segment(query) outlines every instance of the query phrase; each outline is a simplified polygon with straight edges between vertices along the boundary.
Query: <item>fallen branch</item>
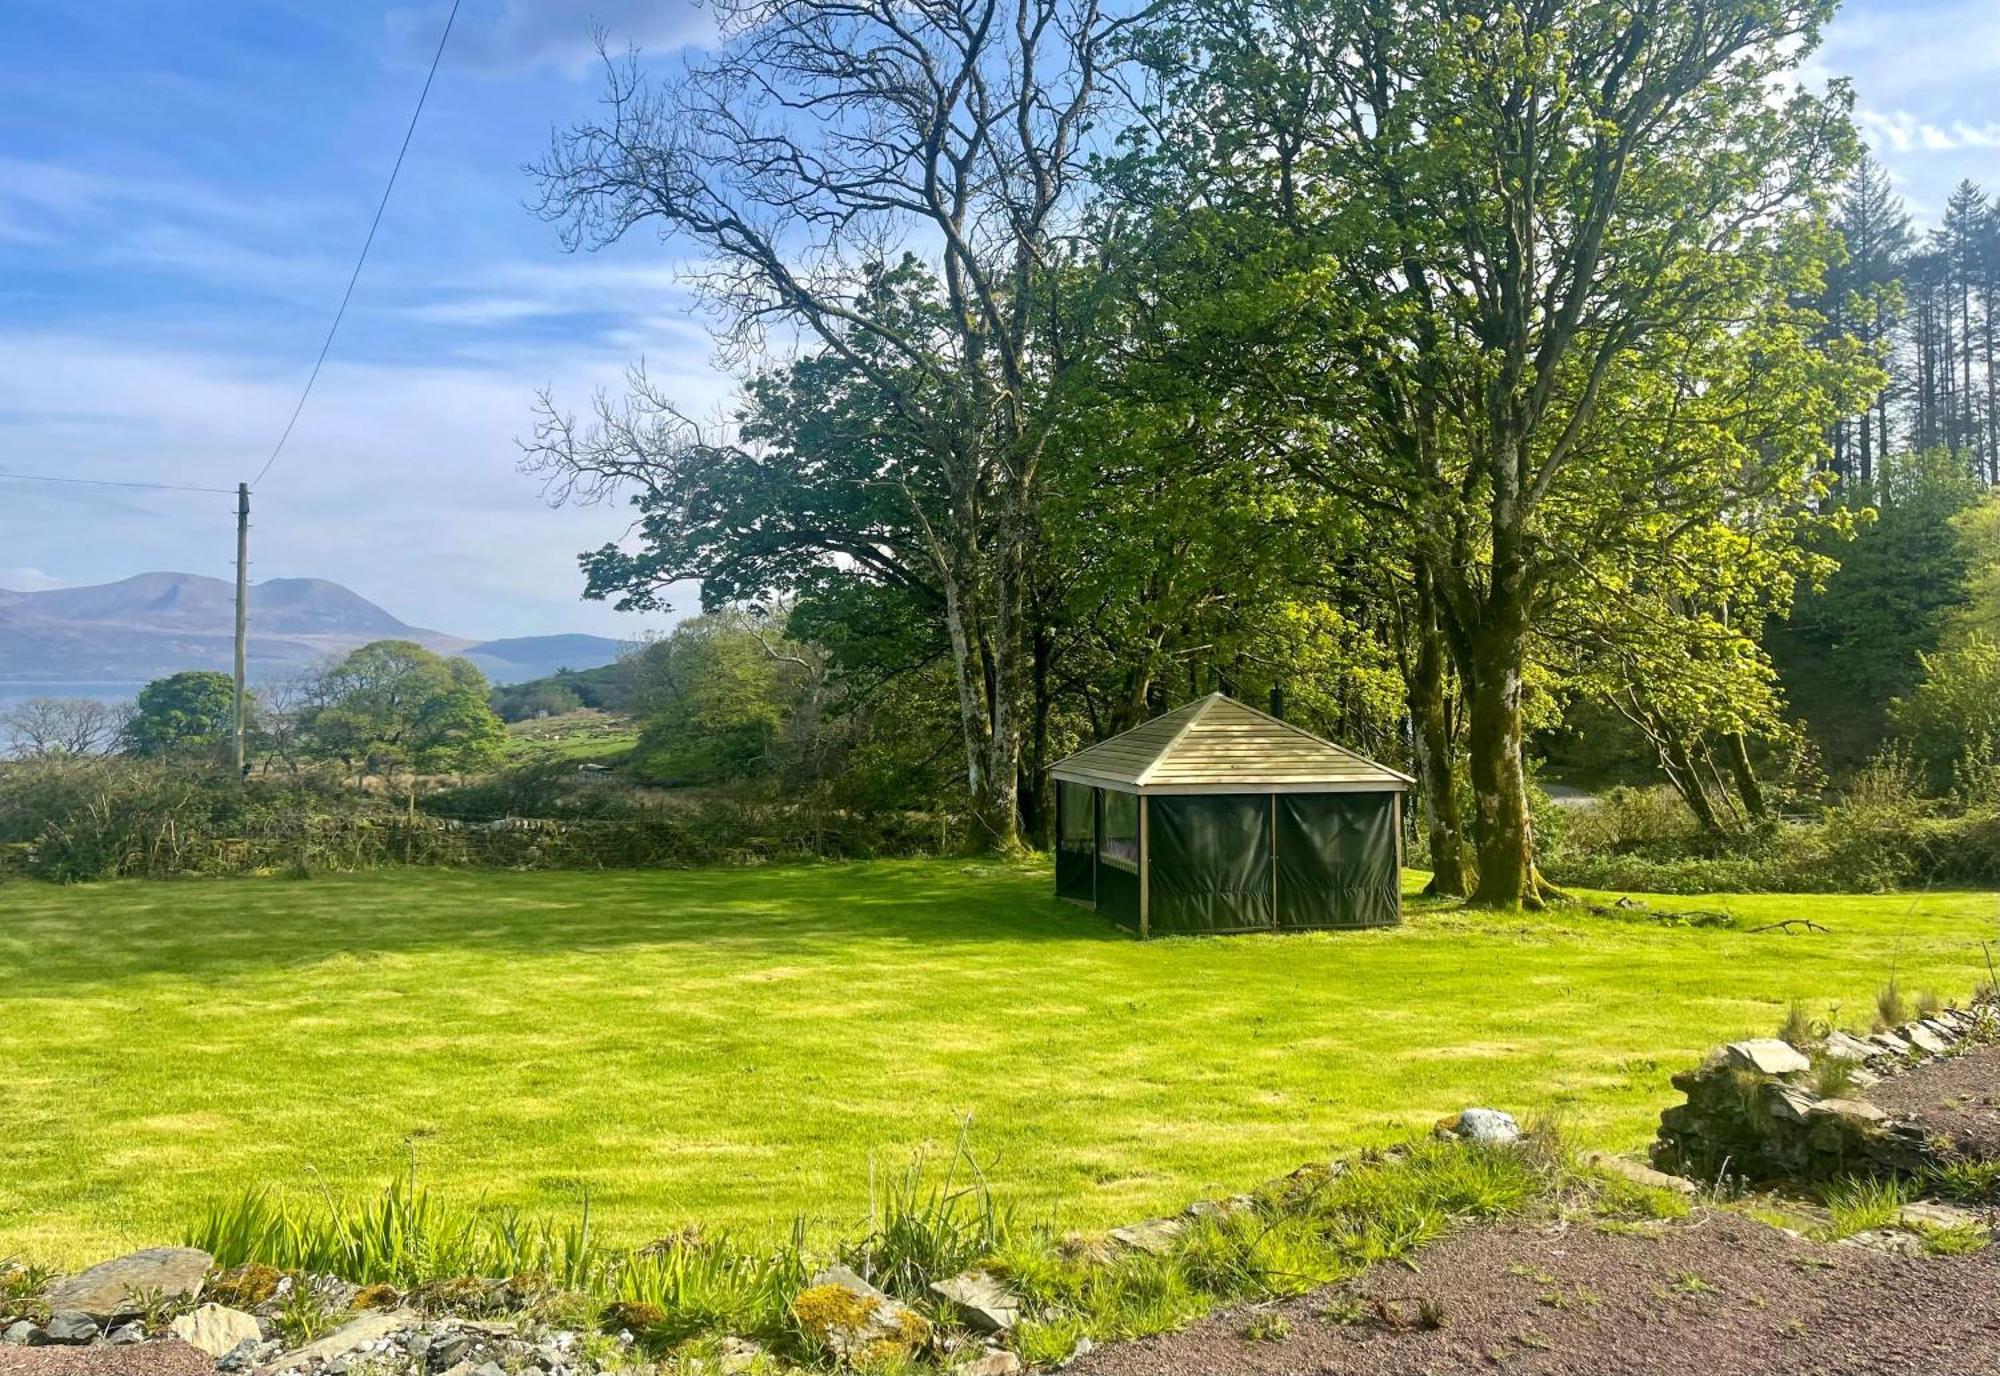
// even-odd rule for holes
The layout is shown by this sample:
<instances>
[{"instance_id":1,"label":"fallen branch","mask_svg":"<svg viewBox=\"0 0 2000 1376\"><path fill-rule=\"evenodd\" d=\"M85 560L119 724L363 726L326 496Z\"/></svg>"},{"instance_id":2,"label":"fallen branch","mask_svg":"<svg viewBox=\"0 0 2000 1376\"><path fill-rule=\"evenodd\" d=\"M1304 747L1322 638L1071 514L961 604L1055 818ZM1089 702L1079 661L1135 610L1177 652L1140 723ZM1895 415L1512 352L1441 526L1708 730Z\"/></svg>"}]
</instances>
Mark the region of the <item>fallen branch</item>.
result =
<instances>
[{"instance_id":1,"label":"fallen branch","mask_svg":"<svg viewBox=\"0 0 2000 1376\"><path fill-rule=\"evenodd\" d=\"M1753 933L1769 932L1775 930L1782 930L1791 935L1796 926L1809 931L1827 933L1829 929L1809 919L1799 918L1792 918L1748 929Z\"/></svg>"}]
</instances>

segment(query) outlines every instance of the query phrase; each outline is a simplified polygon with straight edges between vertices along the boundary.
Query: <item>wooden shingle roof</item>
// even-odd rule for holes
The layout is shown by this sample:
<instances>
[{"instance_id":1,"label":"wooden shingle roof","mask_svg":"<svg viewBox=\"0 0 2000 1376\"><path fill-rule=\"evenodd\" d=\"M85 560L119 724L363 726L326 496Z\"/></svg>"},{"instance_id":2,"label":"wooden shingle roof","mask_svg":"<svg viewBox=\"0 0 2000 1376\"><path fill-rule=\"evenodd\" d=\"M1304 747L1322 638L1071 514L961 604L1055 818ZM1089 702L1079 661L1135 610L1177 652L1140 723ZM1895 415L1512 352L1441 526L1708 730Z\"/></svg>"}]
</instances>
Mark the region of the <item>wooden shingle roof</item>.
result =
<instances>
[{"instance_id":1,"label":"wooden shingle roof","mask_svg":"<svg viewBox=\"0 0 2000 1376\"><path fill-rule=\"evenodd\" d=\"M1405 789L1412 779L1218 692L1196 700L1060 761L1050 772L1057 779L1143 793L1209 793L1285 791L1376 791Z\"/></svg>"}]
</instances>

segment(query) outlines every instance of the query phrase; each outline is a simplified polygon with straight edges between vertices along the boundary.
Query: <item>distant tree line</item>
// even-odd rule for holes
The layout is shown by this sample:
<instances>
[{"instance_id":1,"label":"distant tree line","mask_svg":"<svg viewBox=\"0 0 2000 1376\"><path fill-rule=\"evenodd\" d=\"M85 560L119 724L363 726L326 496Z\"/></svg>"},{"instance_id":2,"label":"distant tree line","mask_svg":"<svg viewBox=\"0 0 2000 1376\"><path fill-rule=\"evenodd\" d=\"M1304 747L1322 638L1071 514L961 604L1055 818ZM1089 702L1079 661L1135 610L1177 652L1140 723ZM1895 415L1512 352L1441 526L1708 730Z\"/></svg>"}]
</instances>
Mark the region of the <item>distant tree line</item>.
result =
<instances>
[{"instance_id":1,"label":"distant tree line","mask_svg":"<svg viewBox=\"0 0 2000 1376\"><path fill-rule=\"evenodd\" d=\"M1834 219L1845 253L1829 269L1821 305L1829 329L1862 340L1887 367L1865 410L1840 420L1833 431L1833 467L1852 483L1865 488L1877 482L1882 461L1892 453L1941 449L1985 485L2000 484L2000 372L1995 364L2000 332L2000 203L1968 180L1953 190L1934 229L1919 234L1881 165L1864 156L1849 180Z\"/></svg>"},{"instance_id":2,"label":"distant tree line","mask_svg":"<svg viewBox=\"0 0 2000 1376\"><path fill-rule=\"evenodd\" d=\"M362 646L325 668L283 680L249 696L251 753L261 768L296 771L305 764L335 764L351 774L466 773L497 761L506 730L487 702L489 688L478 668L465 659L442 657L412 642L388 640ZM232 750L235 714L232 677L214 671L183 671L147 683L130 704L110 704L88 699L32 699L0 718L0 729L15 759L57 761L115 754L212 766L224 763Z\"/></svg>"}]
</instances>

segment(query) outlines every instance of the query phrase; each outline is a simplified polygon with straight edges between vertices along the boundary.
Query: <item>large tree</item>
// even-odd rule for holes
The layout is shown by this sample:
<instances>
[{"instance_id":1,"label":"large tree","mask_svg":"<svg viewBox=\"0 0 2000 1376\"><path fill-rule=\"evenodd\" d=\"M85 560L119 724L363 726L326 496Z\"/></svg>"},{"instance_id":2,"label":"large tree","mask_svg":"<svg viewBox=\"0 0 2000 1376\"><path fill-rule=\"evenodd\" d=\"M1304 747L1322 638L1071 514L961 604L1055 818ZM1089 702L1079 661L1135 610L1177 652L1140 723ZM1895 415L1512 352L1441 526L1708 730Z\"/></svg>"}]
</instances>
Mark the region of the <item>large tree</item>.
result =
<instances>
[{"instance_id":1,"label":"large tree","mask_svg":"<svg viewBox=\"0 0 2000 1376\"><path fill-rule=\"evenodd\" d=\"M1029 563L1051 407L1071 357L1056 296L1101 96L1106 45L1115 27L1095 0L949 0L912 6L889 0L719 0L719 43L677 79L651 85L634 63L612 64L604 119L559 134L541 168L545 214L565 225L570 244L604 244L651 225L690 255L689 276L718 316L731 358L754 358L772 335L804 341L850 368L909 439L907 454L882 475L886 494L899 497L948 637L977 839L996 850L1016 846ZM605 473L645 480L645 455L605 457L603 430L577 429L551 408L530 460L601 493ZM927 266L923 310L882 284L918 259Z\"/></svg>"},{"instance_id":2,"label":"large tree","mask_svg":"<svg viewBox=\"0 0 2000 1376\"><path fill-rule=\"evenodd\" d=\"M494 762L505 741L505 728L488 704L489 690L483 674L467 659L443 657L411 641L383 640L357 648L310 684L307 703L299 714L299 731L310 754L340 761L352 768L392 773L399 769L461 772Z\"/></svg>"},{"instance_id":3,"label":"large tree","mask_svg":"<svg viewBox=\"0 0 2000 1376\"><path fill-rule=\"evenodd\" d=\"M234 686L230 675L212 671L184 671L147 683L137 696L122 731L127 752L142 757L189 756L218 753L233 735L235 716Z\"/></svg>"},{"instance_id":4,"label":"large tree","mask_svg":"<svg viewBox=\"0 0 2000 1376\"><path fill-rule=\"evenodd\" d=\"M1854 153L1845 92L1773 94L1814 43L1831 0L1546 0L1520 5L1461 0L1203 0L1158 12L1147 53L1159 80L1157 153L1143 178L1155 214L1197 224L1206 213L1276 219L1312 248L1305 348L1316 357L1301 464L1409 539L1466 693L1480 902L1506 906L1538 899L1522 749L1524 696L1538 620L1563 589L1592 577L1607 553L1659 542L1664 526L1725 522L1734 507L1788 491L1803 499L1835 419L1859 405L1853 357L1812 348L1821 321L1793 304L1818 292L1827 246L1824 199Z\"/></svg>"}]
</instances>

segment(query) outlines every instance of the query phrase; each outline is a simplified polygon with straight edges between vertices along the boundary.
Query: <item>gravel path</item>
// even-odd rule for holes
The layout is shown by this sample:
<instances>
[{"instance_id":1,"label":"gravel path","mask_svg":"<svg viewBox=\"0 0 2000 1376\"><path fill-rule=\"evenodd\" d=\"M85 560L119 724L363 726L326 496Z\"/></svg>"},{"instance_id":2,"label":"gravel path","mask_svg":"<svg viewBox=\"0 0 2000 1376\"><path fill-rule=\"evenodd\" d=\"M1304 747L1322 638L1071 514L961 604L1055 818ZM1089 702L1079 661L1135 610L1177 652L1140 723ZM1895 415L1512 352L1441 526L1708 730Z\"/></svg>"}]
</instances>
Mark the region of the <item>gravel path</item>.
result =
<instances>
[{"instance_id":1,"label":"gravel path","mask_svg":"<svg viewBox=\"0 0 2000 1376\"><path fill-rule=\"evenodd\" d=\"M1218 1315L1177 1334L1101 1348L1071 1369L1086 1376L1292 1376L1424 1376L1499 1372L1554 1376L1959 1376L2000 1371L2000 1247L1969 1256L1905 1258L1856 1247L1805 1242L1735 1214L1707 1211L1654 1237L1602 1233L1583 1223L1555 1232L1496 1227L1469 1230L1417 1254L1415 1271L1394 1264L1303 1299L1269 1307L1290 1322L1290 1334L1273 1342L1245 1337L1254 1309ZM1418 1326L1424 1298L1442 1302L1442 1327L1427 1331Z\"/></svg>"},{"instance_id":2,"label":"gravel path","mask_svg":"<svg viewBox=\"0 0 2000 1376\"><path fill-rule=\"evenodd\" d=\"M2000 1158L2000 1046L1987 1046L1960 1056L1934 1060L1885 1080L1866 1091L1866 1097L1891 1115L1913 1118L1931 1132L1949 1135L1961 1154L1983 1159Z\"/></svg>"},{"instance_id":3,"label":"gravel path","mask_svg":"<svg viewBox=\"0 0 2000 1376\"><path fill-rule=\"evenodd\" d=\"M50 1346L36 1348L0 1347L0 1376L214 1376L214 1362L201 1350L173 1339L125 1346L70 1347Z\"/></svg>"}]
</instances>

